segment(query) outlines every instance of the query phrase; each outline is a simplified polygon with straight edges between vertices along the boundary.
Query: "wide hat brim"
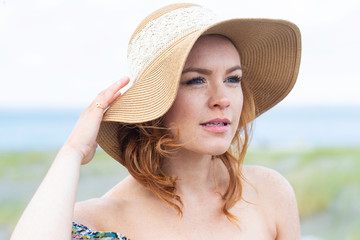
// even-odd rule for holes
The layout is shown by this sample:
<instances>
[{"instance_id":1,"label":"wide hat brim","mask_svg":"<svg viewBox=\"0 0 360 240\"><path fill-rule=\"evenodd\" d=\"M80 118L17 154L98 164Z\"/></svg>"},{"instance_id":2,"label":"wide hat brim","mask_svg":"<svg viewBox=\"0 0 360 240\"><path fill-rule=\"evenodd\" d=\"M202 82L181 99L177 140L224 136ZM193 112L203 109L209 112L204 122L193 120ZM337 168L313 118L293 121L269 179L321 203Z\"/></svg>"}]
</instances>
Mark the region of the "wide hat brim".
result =
<instances>
[{"instance_id":1,"label":"wide hat brim","mask_svg":"<svg viewBox=\"0 0 360 240\"><path fill-rule=\"evenodd\" d=\"M172 105L176 97L180 79L185 62L193 46L198 38L203 35L214 34L224 35L233 42L239 53L243 70L243 81L246 81L254 97L256 117L260 115L281 101L292 89L296 81L300 65L301 49L301 36L298 27L292 23L284 20L264 19L231 19L213 24L203 29L195 31L183 37L160 53L146 68L136 80L131 88L108 108L104 115L100 128L97 140L100 146L113 158L120 161L119 153L114 149L119 149L118 134L119 123L139 123L154 120L164 115Z\"/></svg>"}]
</instances>

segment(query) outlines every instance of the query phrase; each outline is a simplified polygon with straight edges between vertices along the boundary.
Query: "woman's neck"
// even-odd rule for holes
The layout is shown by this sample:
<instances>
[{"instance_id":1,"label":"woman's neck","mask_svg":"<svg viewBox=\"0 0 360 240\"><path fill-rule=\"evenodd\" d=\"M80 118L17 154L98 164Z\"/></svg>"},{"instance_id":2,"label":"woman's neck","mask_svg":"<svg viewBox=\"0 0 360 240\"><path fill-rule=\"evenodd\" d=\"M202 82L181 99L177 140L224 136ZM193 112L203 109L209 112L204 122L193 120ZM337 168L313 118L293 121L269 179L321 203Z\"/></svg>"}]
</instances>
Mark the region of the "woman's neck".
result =
<instances>
[{"instance_id":1,"label":"woman's neck","mask_svg":"<svg viewBox=\"0 0 360 240\"><path fill-rule=\"evenodd\" d=\"M165 173L171 176L177 176L178 178L176 182L176 192L179 196L186 195L202 195L219 191L226 190L227 186L227 174L224 174L225 168L220 159L214 158L210 155L197 154L181 150L179 150L170 157L165 159L163 165L163 169ZM217 183L219 188L216 187Z\"/></svg>"}]
</instances>

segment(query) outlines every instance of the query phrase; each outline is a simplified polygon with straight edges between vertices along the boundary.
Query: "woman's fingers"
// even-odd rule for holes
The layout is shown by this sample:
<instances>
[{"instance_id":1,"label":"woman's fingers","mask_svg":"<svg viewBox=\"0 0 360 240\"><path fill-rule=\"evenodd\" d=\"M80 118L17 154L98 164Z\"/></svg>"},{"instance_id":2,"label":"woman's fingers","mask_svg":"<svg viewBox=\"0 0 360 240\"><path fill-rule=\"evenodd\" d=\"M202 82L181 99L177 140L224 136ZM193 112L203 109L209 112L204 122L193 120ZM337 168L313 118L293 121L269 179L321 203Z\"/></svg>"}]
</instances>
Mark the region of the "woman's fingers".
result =
<instances>
[{"instance_id":1,"label":"woman's fingers","mask_svg":"<svg viewBox=\"0 0 360 240\"><path fill-rule=\"evenodd\" d=\"M124 77L117 82L110 86L106 89L99 93L95 99L89 107L83 111L73 131L67 141L67 145L80 152L83 157L82 163L85 164L91 160L95 152L96 146L96 139L99 129L101 121L103 117L104 110L110 106L121 94L120 91L129 81L129 77Z\"/></svg>"},{"instance_id":2,"label":"woman's fingers","mask_svg":"<svg viewBox=\"0 0 360 240\"><path fill-rule=\"evenodd\" d=\"M127 77L123 77L118 81L99 93L92 103L85 112L86 117L88 124L92 125L94 126L96 131L98 130L98 128L103 117L104 112L121 94L120 90L129 83L129 78ZM95 115L92 114L95 113Z\"/></svg>"},{"instance_id":3,"label":"woman's fingers","mask_svg":"<svg viewBox=\"0 0 360 240\"><path fill-rule=\"evenodd\" d=\"M123 78L116 83L115 84L115 85L119 85L120 88L117 91L116 89L112 99L110 101L109 105L111 105L115 100L121 96L121 92L120 90L127 85L130 81L129 77L125 77Z\"/></svg>"},{"instance_id":4,"label":"woman's fingers","mask_svg":"<svg viewBox=\"0 0 360 240\"><path fill-rule=\"evenodd\" d=\"M96 108L101 108L105 109L109 107L121 94L120 90L129 83L129 79L128 77L124 77L98 94L93 103Z\"/></svg>"}]
</instances>

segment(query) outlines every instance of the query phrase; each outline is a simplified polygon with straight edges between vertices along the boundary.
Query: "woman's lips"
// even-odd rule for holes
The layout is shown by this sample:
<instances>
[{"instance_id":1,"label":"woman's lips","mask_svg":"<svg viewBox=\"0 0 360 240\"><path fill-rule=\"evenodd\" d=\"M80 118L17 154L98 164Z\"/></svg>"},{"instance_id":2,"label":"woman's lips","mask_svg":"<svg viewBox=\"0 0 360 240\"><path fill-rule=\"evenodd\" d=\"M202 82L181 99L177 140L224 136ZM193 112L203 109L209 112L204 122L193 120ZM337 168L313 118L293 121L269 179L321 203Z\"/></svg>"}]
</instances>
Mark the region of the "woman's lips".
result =
<instances>
[{"instance_id":1,"label":"woman's lips","mask_svg":"<svg viewBox=\"0 0 360 240\"><path fill-rule=\"evenodd\" d=\"M228 131L230 124L231 123L229 119L223 118L225 119L217 118L216 118L200 124L201 127L208 131L218 133L222 133Z\"/></svg>"}]
</instances>

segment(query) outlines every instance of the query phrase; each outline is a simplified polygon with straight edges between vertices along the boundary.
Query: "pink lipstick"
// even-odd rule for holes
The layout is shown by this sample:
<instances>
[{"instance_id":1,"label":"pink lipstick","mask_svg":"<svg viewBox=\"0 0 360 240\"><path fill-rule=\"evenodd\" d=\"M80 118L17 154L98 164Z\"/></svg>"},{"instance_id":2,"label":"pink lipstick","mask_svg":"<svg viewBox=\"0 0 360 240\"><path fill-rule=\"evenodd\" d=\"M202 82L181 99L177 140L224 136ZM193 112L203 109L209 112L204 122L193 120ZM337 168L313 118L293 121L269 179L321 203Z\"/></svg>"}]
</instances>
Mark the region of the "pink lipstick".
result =
<instances>
[{"instance_id":1,"label":"pink lipstick","mask_svg":"<svg viewBox=\"0 0 360 240\"><path fill-rule=\"evenodd\" d=\"M222 133L228 131L230 124L231 123L229 119L223 118L216 118L200 124L205 130L212 132L218 133Z\"/></svg>"}]
</instances>

